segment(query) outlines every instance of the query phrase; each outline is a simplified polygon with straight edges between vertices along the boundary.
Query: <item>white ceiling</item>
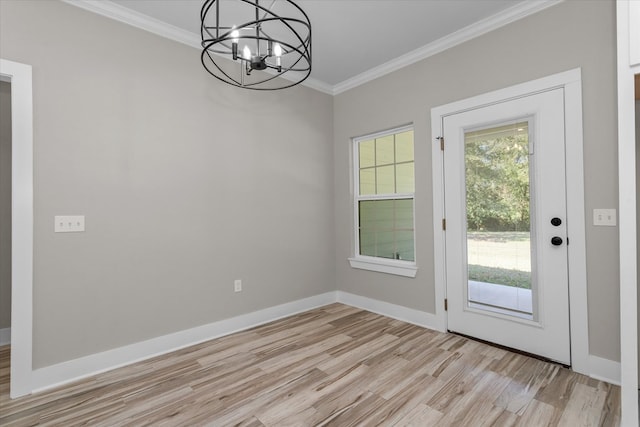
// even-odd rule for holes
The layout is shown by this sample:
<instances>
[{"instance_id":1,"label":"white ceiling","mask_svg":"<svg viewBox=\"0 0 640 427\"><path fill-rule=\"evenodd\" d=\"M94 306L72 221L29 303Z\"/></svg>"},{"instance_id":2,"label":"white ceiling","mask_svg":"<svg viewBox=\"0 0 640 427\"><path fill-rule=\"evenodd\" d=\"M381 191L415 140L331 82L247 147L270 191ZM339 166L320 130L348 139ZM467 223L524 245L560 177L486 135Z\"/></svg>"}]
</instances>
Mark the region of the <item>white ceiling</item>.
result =
<instances>
[{"instance_id":1,"label":"white ceiling","mask_svg":"<svg viewBox=\"0 0 640 427\"><path fill-rule=\"evenodd\" d=\"M478 35L555 4L558 0L297 0L297 4L306 12L310 19L313 33L311 86L335 93L396 69ZM134 22L128 22L138 26L147 17L151 18L152 31L167 23L174 32L180 31L183 36L178 39L191 39L188 44L199 42L200 25L199 16L203 0L117 0L94 2L83 0L65 0L69 3L127 22L127 12L131 12Z\"/></svg>"}]
</instances>

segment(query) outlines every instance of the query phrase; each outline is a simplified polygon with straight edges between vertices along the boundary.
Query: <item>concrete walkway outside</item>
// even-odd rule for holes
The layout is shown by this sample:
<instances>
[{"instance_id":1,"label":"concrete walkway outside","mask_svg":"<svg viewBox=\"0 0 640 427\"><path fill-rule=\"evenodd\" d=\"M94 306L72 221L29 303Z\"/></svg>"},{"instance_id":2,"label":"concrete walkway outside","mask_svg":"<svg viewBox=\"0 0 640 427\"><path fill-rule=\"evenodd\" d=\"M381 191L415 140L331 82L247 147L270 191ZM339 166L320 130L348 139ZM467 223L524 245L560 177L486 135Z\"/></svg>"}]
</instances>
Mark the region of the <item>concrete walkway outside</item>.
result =
<instances>
[{"instance_id":1,"label":"concrete walkway outside","mask_svg":"<svg viewBox=\"0 0 640 427\"><path fill-rule=\"evenodd\" d=\"M469 280L469 300L473 303L482 304L525 313L532 314L532 290L489 283L473 281Z\"/></svg>"}]
</instances>

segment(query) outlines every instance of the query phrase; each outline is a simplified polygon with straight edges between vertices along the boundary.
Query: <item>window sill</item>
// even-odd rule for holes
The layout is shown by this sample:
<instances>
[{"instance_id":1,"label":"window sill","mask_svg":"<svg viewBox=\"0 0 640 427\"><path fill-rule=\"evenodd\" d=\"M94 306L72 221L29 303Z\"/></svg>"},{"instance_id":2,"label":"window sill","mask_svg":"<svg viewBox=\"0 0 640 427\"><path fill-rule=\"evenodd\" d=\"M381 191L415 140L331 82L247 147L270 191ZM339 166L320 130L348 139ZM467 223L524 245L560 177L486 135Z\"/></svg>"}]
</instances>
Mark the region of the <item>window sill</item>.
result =
<instances>
[{"instance_id":1,"label":"window sill","mask_svg":"<svg viewBox=\"0 0 640 427\"><path fill-rule=\"evenodd\" d=\"M348 258L349 262L352 268L360 269L379 272L413 278L416 276L417 268L415 262L391 260L386 260L370 257L357 257L355 258Z\"/></svg>"}]
</instances>

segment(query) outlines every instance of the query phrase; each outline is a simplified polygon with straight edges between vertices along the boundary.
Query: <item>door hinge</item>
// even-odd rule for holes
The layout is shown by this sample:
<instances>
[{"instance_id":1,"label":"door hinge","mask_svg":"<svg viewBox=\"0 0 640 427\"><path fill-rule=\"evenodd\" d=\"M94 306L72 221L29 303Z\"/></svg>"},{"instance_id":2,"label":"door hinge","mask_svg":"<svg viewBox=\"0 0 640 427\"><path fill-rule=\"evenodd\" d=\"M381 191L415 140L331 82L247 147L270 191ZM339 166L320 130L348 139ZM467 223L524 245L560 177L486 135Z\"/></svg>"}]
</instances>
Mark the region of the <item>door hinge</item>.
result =
<instances>
[{"instance_id":1,"label":"door hinge","mask_svg":"<svg viewBox=\"0 0 640 427\"><path fill-rule=\"evenodd\" d=\"M444 146L445 142L444 141L444 137L437 137L437 138L440 142L440 147L441 151L444 151Z\"/></svg>"},{"instance_id":2,"label":"door hinge","mask_svg":"<svg viewBox=\"0 0 640 427\"><path fill-rule=\"evenodd\" d=\"M444 301L444 307L445 311L448 311L448 299L445 298Z\"/></svg>"},{"instance_id":3,"label":"door hinge","mask_svg":"<svg viewBox=\"0 0 640 427\"><path fill-rule=\"evenodd\" d=\"M567 237L566 239L567 247L569 244L569 237Z\"/></svg>"},{"instance_id":4,"label":"door hinge","mask_svg":"<svg viewBox=\"0 0 640 427\"><path fill-rule=\"evenodd\" d=\"M445 230L446 230L446 220L444 217L442 220L442 229Z\"/></svg>"}]
</instances>

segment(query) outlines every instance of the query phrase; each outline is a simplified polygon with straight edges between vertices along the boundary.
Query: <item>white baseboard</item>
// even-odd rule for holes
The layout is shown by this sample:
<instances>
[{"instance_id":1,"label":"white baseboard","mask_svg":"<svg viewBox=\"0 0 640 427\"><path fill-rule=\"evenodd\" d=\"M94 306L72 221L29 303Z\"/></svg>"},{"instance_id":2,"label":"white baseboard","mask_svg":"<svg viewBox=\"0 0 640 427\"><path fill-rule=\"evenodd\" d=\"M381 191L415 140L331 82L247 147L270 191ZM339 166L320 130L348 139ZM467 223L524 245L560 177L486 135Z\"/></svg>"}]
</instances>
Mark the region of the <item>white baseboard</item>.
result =
<instances>
[{"instance_id":1,"label":"white baseboard","mask_svg":"<svg viewBox=\"0 0 640 427\"><path fill-rule=\"evenodd\" d=\"M32 374L32 392L38 392L56 387L107 371L134 363L227 335L322 306L337 302L352 306L434 330L440 330L436 315L398 305L340 291L335 291L272 307L205 325L102 352L54 365L34 370ZM620 384L620 363L590 355L590 377L618 385ZM0 343L10 340L10 328L0 330Z\"/></svg>"},{"instance_id":2,"label":"white baseboard","mask_svg":"<svg viewBox=\"0 0 640 427\"><path fill-rule=\"evenodd\" d=\"M589 355L589 364L590 370L589 377L619 386L621 382L621 364L618 362L592 355Z\"/></svg>"},{"instance_id":3,"label":"white baseboard","mask_svg":"<svg viewBox=\"0 0 640 427\"><path fill-rule=\"evenodd\" d=\"M419 326L438 331L445 332L439 328L439 323L436 315L426 312L386 302L348 293L341 291L337 291L337 302L359 308Z\"/></svg>"},{"instance_id":4,"label":"white baseboard","mask_svg":"<svg viewBox=\"0 0 640 427\"><path fill-rule=\"evenodd\" d=\"M11 329L10 327L8 328L4 328L0 329L0 346L6 345L11 343Z\"/></svg>"},{"instance_id":5,"label":"white baseboard","mask_svg":"<svg viewBox=\"0 0 640 427\"><path fill-rule=\"evenodd\" d=\"M32 374L32 392L38 392L53 388L110 370L174 351L206 341L244 330L282 318L336 302L342 303L431 329L438 329L435 315L417 310L340 291L319 295L265 309L201 326L83 357L58 364L34 370Z\"/></svg>"},{"instance_id":6,"label":"white baseboard","mask_svg":"<svg viewBox=\"0 0 640 427\"><path fill-rule=\"evenodd\" d=\"M352 306L410 323L442 332L447 332L440 328L436 315L421 311L361 296L356 295L341 291L337 291L337 302ZM620 374L620 362L613 361L592 355L589 355L589 377L619 386L621 379Z\"/></svg>"},{"instance_id":7,"label":"white baseboard","mask_svg":"<svg viewBox=\"0 0 640 427\"><path fill-rule=\"evenodd\" d=\"M32 374L32 392L39 392L72 382L107 371L134 363L206 341L227 335L299 313L336 302L336 292L330 292L323 294L287 303L205 325L178 332L72 360L58 364L34 370Z\"/></svg>"}]
</instances>

